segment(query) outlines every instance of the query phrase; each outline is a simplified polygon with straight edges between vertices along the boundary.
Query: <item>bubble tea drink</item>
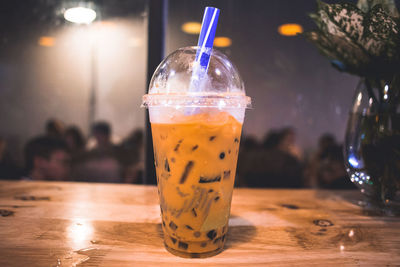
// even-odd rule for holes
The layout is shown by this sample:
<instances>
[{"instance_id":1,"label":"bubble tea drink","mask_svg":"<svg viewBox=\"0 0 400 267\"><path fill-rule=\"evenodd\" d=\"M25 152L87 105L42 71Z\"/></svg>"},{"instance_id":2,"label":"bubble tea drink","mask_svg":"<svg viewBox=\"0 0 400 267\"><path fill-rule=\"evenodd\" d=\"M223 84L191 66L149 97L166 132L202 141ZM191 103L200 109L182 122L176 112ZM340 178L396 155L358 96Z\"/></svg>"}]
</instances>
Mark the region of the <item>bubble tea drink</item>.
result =
<instances>
[{"instance_id":1,"label":"bubble tea drink","mask_svg":"<svg viewBox=\"0 0 400 267\"><path fill-rule=\"evenodd\" d=\"M168 251L182 257L208 257L216 254L223 249L226 238L241 133L245 110L250 104L250 98L245 96L243 84L236 69L224 54L214 50L208 50L209 60L206 72L202 73L195 68L200 47L189 47L179 49L171 54L160 64L151 81L148 94L144 96L143 103L149 109L153 140L155 162L165 245Z\"/></svg>"}]
</instances>

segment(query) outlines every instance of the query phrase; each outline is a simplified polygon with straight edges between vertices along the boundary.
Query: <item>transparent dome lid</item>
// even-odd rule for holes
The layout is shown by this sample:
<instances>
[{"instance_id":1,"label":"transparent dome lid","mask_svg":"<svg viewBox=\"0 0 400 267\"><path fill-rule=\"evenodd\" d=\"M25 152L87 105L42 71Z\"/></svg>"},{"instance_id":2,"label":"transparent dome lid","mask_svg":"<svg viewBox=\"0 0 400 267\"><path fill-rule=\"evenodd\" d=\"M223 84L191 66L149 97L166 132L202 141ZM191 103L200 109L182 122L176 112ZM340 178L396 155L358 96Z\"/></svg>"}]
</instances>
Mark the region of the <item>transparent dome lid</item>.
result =
<instances>
[{"instance_id":1,"label":"transparent dome lid","mask_svg":"<svg viewBox=\"0 0 400 267\"><path fill-rule=\"evenodd\" d=\"M154 73L149 86L148 94L143 96L143 106L147 107L156 106L176 106L199 107L214 107L247 108L251 107L251 98L246 96L243 82L236 68L225 55L217 50L213 49L204 50L210 57L208 69L202 68L196 60L196 55L198 51L199 47L185 47L177 50L172 53L162 61Z\"/></svg>"}]
</instances>

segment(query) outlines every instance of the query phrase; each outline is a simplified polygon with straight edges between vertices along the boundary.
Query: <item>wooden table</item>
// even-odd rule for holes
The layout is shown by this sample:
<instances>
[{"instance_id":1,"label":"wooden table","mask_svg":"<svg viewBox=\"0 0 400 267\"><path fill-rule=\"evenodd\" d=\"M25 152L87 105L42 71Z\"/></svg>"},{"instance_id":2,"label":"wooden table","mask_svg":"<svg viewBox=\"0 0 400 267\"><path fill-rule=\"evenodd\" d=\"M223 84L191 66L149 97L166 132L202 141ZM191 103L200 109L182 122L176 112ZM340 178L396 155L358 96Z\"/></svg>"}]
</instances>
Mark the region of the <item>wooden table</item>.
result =
<instances>
[{"instance_id":1,"label":"wooden table","mask_svg":"<svg viewBox=\"0 0 400 267\"><path fill-rule=\"evenodd\" d=\"M400 264L400 218L391 217L367 216L357 204L361 197L357 191L274 190L235 189L233 199L229 233L226 248L221 254L207 259L186 259L173 256L164 249L160 221L157 191L156 187L149 186L50 182L0 182L0 266L182 266L263 266L267 265L316 266L370 265L389 266Z\"/></svg>"}]
</instances>

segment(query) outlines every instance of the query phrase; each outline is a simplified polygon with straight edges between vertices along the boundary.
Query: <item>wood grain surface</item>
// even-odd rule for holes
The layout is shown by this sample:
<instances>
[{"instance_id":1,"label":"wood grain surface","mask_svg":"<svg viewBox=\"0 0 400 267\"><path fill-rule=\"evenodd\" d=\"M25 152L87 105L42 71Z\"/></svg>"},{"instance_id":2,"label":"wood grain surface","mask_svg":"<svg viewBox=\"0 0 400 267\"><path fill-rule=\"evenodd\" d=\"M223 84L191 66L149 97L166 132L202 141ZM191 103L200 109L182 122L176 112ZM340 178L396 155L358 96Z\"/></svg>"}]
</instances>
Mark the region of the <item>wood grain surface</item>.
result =
<instances>
[{"instance_id":1,"label":"wood grain surface","mask_svg":"<svg viewBox=\"0 0 400 267\"><path fill-rule=\"evenodd\" d=\"M0 266L234 266L357 266L362 265L395 266L400 264L400 218L376 216L366 213L358 204L362 196L356 191L276 190L250 189L238 189L234 190L227 244L223 252L213 257L204 259L186 259L177 257L167 252L163 245L157 191L156 187L152 186L47 182L15 182L1 181L0 186Z\"/></svg>"}]
</instances>

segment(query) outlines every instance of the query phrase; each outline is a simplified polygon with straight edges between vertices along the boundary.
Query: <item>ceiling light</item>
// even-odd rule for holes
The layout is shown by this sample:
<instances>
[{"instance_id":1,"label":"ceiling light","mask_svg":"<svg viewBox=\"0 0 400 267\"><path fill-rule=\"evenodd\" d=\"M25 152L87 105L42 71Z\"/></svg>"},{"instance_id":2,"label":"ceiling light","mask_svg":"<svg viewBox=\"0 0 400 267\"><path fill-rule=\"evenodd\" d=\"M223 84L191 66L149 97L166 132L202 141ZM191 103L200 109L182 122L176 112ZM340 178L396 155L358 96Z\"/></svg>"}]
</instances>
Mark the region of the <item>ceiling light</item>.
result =
<instances>
[{"instance_id":1,"label":"ceiling light","mask_svg":"<svg viewBox=\"0 0 400 267\"><path fill-rule=\"evenodd\" d=\"M285 24L281 25L278 27L278 31L281 35L288 36L295 36L303 32L303 29L301 25L292 23L288 23L290 24Z\"/></svg>"},{"instance_id":2,"label":"ceiling light","mask_svg":"<svg viewBox=\"0 0 400 267\"><path fill-rule=\"evenodd\" d=\"M47 36L43 36L39 38L38 43L41 46L47 47L51 47L54 46L55 42L55 38Z\"/></svg>"},{"instance_id":3,"label":"ceiling light","mask_svg":"<svg viewBox=\"0 0 400 267\"><path fill-rule=\"evenodd\" d=\"M84 7L74 7L67 9L64 13L64 18L68 21L79 24L89 24L94 21L96 17L96 13L93 9Z\"/></svg>"},{"instance_id":4,"label":"ceiling light","mask_svg":"<svg viewBox=\"0 0 400 267\"><path fill-rule=\"evenodd\" d=\"M187 22L183 24L181 28L183 32L187 33L188 34L199 34L201 30L201 23L197 22Z\"/></svg>"},{"instance_id":5,"label":"ceiling light","mask_svg":"<svg viewBox=\"0 0 400 267\"><path fill-rule=\"evenodd\" d=\"M214 40L214 46L217 47L227 47L231 46L232 42L232 40L228 37L216 37Z\"/></svg>"}]
</instances>

